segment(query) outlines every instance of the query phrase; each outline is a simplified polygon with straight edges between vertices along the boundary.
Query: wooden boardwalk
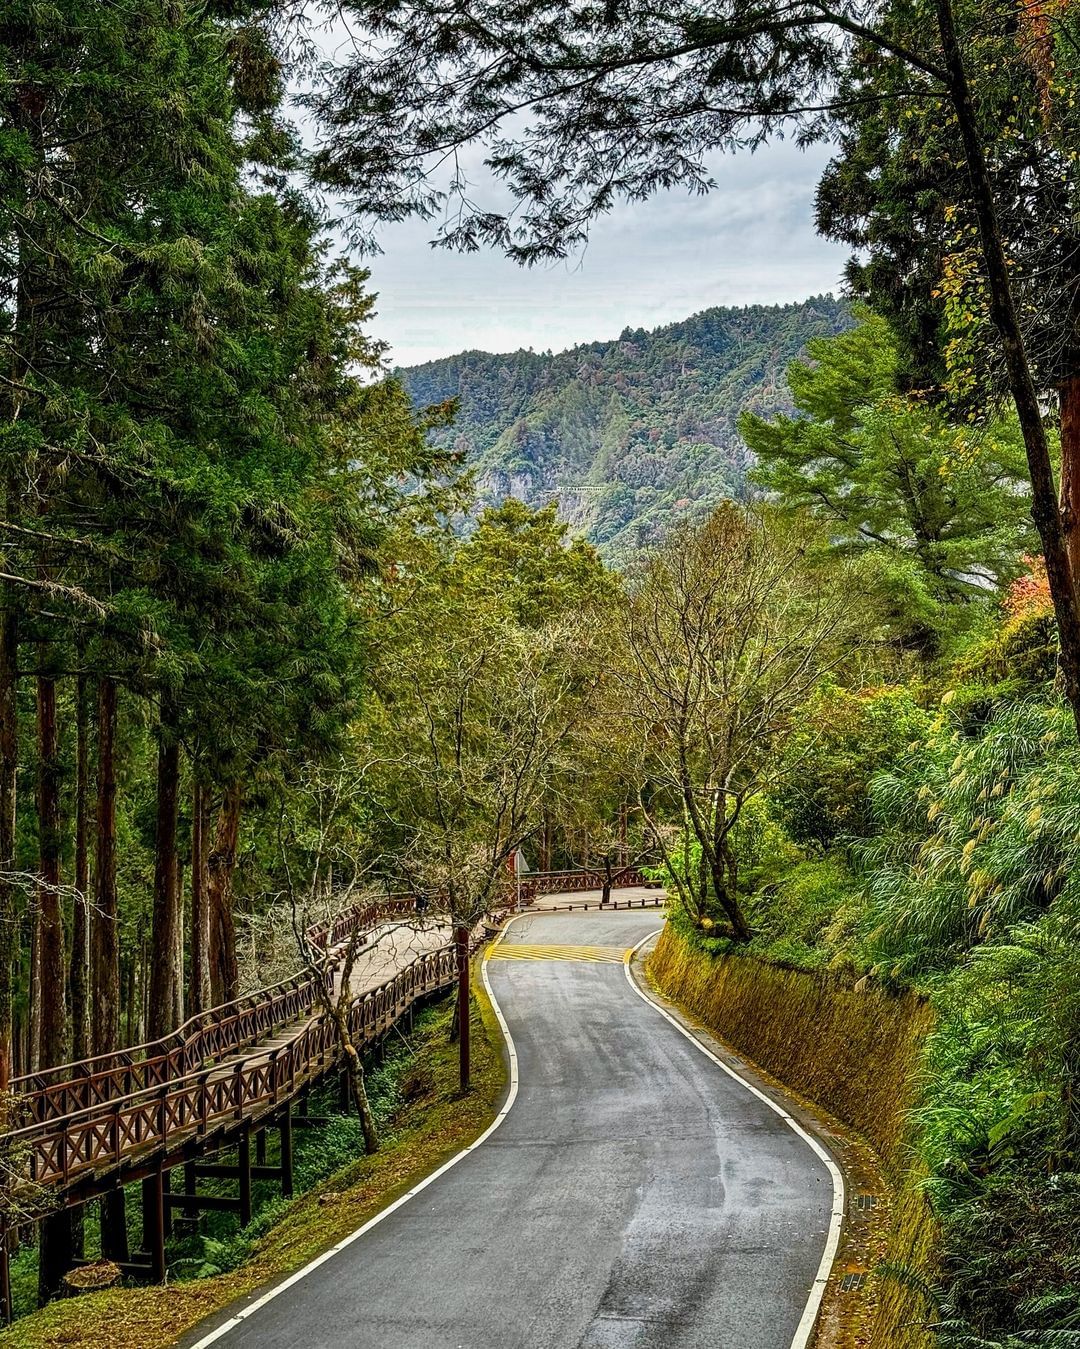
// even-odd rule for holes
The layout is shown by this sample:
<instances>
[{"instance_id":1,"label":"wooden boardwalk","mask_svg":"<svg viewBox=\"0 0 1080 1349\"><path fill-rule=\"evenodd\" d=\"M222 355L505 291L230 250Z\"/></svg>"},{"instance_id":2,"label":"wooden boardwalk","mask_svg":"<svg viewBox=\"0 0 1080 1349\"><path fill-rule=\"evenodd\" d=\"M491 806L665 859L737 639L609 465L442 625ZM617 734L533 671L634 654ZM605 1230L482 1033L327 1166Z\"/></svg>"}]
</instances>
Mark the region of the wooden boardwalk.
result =
<instances>
[{"instance_id":1,"label":"wooden boardwalk","mask_svg":"<svg viewBox=\"0 0 1080 1349\"><path fill-rule=\"evenodd\" d=\"M370 1050L418 1005L454 985L459 973L449 922L436 914L422 914L411 896L394 896L356 907L307 933L317 959L314 969L193 1018L167 1039L26 1076L13 1083L21 1116L20 1127L2 1136L8 1154L34 1183L50 1192L60 1211L139 1180L143 1182L143 1252L126 1270L159 1281L165 1274L164 1244L174 1208L193 1218L204 1208L236 1208L243 1224L251 1219L251 1179L279 1179L283 1195L291 1195L293 1124L312 1122L294 1109L314 1084L339 1065L341 1048L336 1028L323 1010L325 993L340 993L341 955L351 937L362 945L351 976L348 1027L353 1044ZM605 878L596 870L533 874L508 891L505 912L543 897L560 907L596 907L596 899L575 899L582 891L599 890ZM239 1182L237 1198L198 1194L199 1178L232 1176ZM616 871L612 887L640 886L644 880L635 868ZM279 1131L278 1164L265 1165L266 1129ZM7 1242L0 1239L0 1298L6 1289ZM206 1162L214 1153L236 1148L236 1165ZM182 1167L183 1192L172 1193L171 1172Z\"/></svg>"}]
</instances>

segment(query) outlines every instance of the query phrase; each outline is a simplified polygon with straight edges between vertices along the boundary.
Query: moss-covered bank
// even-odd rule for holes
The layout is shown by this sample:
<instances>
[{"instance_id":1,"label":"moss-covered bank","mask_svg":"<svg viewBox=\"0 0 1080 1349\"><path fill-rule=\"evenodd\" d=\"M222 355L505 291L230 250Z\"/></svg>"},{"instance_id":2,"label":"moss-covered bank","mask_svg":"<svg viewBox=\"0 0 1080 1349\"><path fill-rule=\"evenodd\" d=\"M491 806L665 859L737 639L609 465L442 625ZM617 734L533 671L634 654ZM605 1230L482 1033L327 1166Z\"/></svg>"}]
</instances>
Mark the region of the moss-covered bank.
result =
<instances>
[{"instance_id":1,"label":"moss-covered bank","mask_svg":"<svg viewBox=\"0 0 1080 1349\"><path fill-rule=\"evenodd\" d=\"M914 995L890 996L873 989L857 991L831 975L784 969L753 958L711 955L668 925L662 934L647 967L660 990L723 1040L793 1090L816 1103L870 1142L895 1190L886 1256L888 1266L910 1271L927 1270L932 1257L933 1224L926 1202L911 1178L907 1139L907 1113L914 1101L924 1038L932 1023L931 1009ZM887 1277L879 1288L871 1349L928 1349L934 1338L921 1327L927 1311L914 1279Z\"/></svg>"}]
</instances>

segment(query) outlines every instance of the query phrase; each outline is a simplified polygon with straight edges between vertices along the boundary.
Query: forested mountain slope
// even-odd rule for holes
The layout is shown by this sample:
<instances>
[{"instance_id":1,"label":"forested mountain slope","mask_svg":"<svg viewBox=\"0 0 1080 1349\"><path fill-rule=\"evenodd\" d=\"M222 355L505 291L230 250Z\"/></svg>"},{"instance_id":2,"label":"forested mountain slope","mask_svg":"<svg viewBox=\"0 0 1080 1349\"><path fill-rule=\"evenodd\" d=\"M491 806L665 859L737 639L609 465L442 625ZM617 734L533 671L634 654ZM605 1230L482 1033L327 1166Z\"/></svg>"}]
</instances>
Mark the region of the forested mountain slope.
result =
<instances>
[{"instance_id":1,"label":"forested mountain slope","mask_svg":"<svg viewBox=\"0 0 1080 1349\"><path fill-rule=\"evenodd\" d=\"M791 407L783 371L811 337L835 333L851 325L848 306L829 295L794 304L710 309L685 320L651 331L626 329L617 340L586 343L555 355L524 350L499 356L473 350L398 372L419 406L459 397L460 409L454 426L440 434L466 452L477 468L482 498L493 502L511 495L537 505L557 496L562 514L614 559L656 534L671 518L743 493L748 455L735 426L743 410L768 415Z\"/></svg>"}]
</instances>

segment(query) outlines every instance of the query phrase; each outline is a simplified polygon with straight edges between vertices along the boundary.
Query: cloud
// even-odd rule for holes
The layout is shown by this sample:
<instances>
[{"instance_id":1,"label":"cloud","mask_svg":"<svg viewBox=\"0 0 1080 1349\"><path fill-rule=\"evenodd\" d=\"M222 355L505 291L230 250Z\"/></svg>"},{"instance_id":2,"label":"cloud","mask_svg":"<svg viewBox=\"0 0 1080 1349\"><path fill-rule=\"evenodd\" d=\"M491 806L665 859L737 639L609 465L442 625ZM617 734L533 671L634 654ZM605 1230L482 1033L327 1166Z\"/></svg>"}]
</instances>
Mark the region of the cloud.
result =
<instances>
[{"instance_id":1,"label":"cloud","mask_svg":"<svg viewBox=\"0 0 1080 1349\"><path fill-rule=\"evenodd\" d=\"M750 155L724 158L716 166L717 190L703 198L670 191L642 204L622 204L596 225L582 257L544 268L524 269L493 253L463 255L429 247L434 228L429 222L411 221L383 229L380 238L384 253L371 261L372 284L380 295L377 334L390 343L395 363L409 364L470 348L501 352L524 347L561 349L579 342L615 337L626 326L654 327L711 306L783 302L838 288L846 250L816 236L812 218L813 191L828 154L821 148L802 153L789 143L777 143Z\"/></svg>"},{"instance_id":2,"label":"cloud","mask_svg":"<svg viewBox=\"0 0 1080 1349\"><path fill-rule=\"evenodd\" d=\"M719 157L711 168L718 187L705 197L667 191L644 203L621 204L596 224L582 257L547 267L524 269L491 252L464 255L430 247L436 224L413 220L382 228L379 237L383 252L368 262L379 299L375 335L389 342L394 363L409 364L471 348L502 352L523 347L562 349L575 343L614 337L625 327L654 327L711 306L783 302L838 288L847 251L815 235L812 207L815 186L830 153L824 146L801 152L792 141L779 141L749 153ZM459 157L479 200L496 207L506 191L486 171L481 147L467 147ZM341 22L324 26L317 36L325 52L342 57L350 45Z\"/></svg>"}]
</instances>

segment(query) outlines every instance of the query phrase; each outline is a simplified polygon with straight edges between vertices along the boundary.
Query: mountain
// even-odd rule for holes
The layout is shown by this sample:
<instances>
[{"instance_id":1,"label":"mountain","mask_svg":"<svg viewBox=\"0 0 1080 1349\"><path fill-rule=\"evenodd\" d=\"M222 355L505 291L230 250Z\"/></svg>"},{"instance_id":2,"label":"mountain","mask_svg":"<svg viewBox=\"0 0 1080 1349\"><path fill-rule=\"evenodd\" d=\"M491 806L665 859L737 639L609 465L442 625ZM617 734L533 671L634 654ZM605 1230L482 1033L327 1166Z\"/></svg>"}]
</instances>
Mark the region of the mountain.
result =
<instances>
[{"instance_id":1,"label":"mountain","mask_svg":"<svg viewBox=\"0 0 1080 1349\"><path fill-rule=\"evenodd\" d=\"M461 406L454 426L441 434L464 451L476 468L482 500L497 501L511 495L537 505L557 498L561 514L616 562L686 511L697 511L744 492L748 453L736 430L737 417L746 408L766 415L791 408L783 371L811 337L840 332L852 324L848 305L830 296L817 296L799 304L712 309L655 330L626 329L617 340L588 343L556 354L522 350L500 356L473 350L397 371L417 407L458 398Z\"/></svg>"}]
</instances>

